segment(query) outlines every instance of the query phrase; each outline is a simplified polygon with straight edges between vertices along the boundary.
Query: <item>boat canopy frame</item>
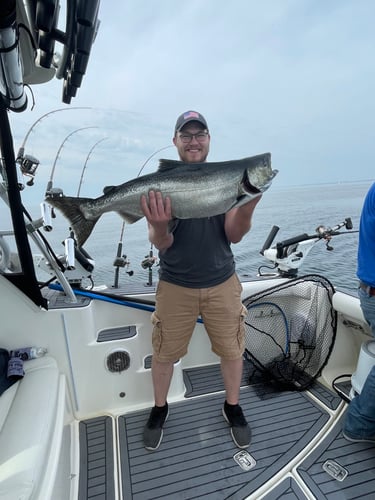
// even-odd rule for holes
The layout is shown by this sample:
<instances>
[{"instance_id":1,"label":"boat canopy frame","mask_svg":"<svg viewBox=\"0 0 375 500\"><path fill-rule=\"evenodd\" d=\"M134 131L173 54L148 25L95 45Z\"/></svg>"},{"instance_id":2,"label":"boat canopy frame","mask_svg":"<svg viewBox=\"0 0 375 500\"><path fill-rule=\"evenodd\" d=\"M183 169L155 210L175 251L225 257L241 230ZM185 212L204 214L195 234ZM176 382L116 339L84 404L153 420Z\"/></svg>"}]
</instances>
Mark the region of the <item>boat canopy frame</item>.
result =
<instances>
[{"instance_id":1,"label":"boat canopy frame","mask_svg":"<svg viewBox=\"0 0 375 500\"><path fill-rule=\"evenodd\" d=\"M13 142L13 138L9 121L8 111L5 102L0 95L0 143L3 171L6 178L9 205L21 269L21 272L5 273L4 276L16 286L35 303L39 307L47 308L47 302L43 297L36 277L30 244L28 238L24 217L25 210L22 203L18 182Z\"/></svg>"}]
</instances>

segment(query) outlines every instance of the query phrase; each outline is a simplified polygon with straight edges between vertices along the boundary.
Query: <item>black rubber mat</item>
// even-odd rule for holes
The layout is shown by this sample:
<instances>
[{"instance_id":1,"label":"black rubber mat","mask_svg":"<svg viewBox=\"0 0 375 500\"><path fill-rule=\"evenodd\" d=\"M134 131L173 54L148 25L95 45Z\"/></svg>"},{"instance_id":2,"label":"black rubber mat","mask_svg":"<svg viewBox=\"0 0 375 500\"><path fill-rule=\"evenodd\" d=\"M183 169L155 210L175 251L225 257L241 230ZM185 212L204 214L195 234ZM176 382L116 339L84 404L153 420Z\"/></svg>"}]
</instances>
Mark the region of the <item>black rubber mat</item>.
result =
<instances>
[{"instance_id":1,"label":"black rubber mat","mask_svg":"<svg viewBox=\"0 0 375 500\"><path fill-rule=\"evenodd\" d=\"M239 451L231 440L229 429L221 413L224 396L220 394L208 395L170 404L170 414L164 428L164 436L160 448L153 453L144 449L142 439L143 428L150 410L142 410L119 417L120 462L123 499L195 499L202 498L215 500L231 498L241 500L255 491L271 478L303 449L329 419L328 414L303 393L294 392L272 393L266 387L250 386L241 390L241 405L251 425L253 434L252 442L248 451L256 465L249 470L244 470L234 458Z\"/></svg>"},{"instance_id":2,"label":"black rubber mat","mask_svg":"<svg viewBox=\"0 0 375 500\"><path fill-rule=\"evenodd\" d=\"M332 500L353 499L375 499L375 444L367 443L356 443L348 442L342 435L342 418L327 437L319 446L297 469L303 480L318 500L328 499Z\"/></svg>"},{"instance_id":3,"label":"black rubber mat","mask_svg":"<svg viewBox=\"0 0 375 500\"><path fill-rule=\"evenodd\" d=\"M78 500L111 500L115 499L114 478L113 430L112 418L104 416L79 422L80 454L79 493Z\"/></svg>"}]
</instances>

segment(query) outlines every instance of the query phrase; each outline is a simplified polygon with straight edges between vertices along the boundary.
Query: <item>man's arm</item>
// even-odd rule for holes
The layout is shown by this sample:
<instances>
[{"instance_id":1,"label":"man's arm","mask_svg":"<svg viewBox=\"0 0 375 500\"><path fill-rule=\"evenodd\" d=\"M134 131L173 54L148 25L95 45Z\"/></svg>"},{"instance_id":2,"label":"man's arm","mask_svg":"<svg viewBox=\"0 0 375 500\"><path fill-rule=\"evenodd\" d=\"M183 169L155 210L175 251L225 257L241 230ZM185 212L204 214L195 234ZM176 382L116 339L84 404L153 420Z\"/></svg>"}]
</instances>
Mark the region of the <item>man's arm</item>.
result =
<instances>
[{"instance_id":1,"label":"man's arm","mask_svg":"<svg viewBox=\"0 0 375 500\"><path fill-rule=\"evenodd\" d=\"M173 234L169 232L169 222L172 218L171 211L171 201L168 196L163 199L162 194L159 192L150 191L148 197L142 194L141 201L141 208L148 222L149 234L149 241L160 251L166 251L173 243Z\"/></svg>"},{"instance_id":2,"label":"man's arm","mask_svg":"<svg viewBox=\"0 0 375 500\"><path fill-rule=\"evenodd\" d=\"M261 197L260 196L253 199L247 203L239 207L234 208L227 212L225 218L225 232L228 239L231 243L238 243L246 233L250 230L251 226L251 221L254 210Z\"/></svg>"}]
</instances>

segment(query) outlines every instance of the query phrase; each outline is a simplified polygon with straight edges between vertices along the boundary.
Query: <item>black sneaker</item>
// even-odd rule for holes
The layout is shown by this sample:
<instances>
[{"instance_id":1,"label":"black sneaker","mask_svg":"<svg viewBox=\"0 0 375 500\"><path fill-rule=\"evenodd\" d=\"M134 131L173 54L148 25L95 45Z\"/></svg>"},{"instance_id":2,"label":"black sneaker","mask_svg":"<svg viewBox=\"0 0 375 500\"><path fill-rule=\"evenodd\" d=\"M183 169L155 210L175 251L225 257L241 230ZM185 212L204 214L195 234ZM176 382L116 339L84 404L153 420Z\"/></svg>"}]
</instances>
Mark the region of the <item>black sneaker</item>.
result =
<instances>
[{"instance_id":1,"label":"black sneaker","mask_svg":"<svg viewBox=\"0 0 375 500\"><path fill-rule=\"evenodd\" d=\"M343 437L347 440L351 442L374 443L372 444L375 444L375 436L361 437L356 437L349 434L347 432L343 431Z\"/></svg>"},{"instance_id":2,"label":"black sneaker","mask_svg":"<svg viewBox=\"0 0 375 500\"><path fill-rule=\"evenodd\" d=\"M144 444L145 448L150 451L156 450L160 445L162 440L163 434L163 426L169 415L168 404L166 403L164 407L160 407L154 406L151 411L149 418L144 428L143 436Z\"/></svg>"},{"instance_id":3,"label":"black sneaker","mask_svg":"<svg viewBox=\"0 0 375 500\"><path fill-rule=\"evenodd\" d=\"M231 427L231 435L233 440L237 447L243 449L249 447L251 440L251 430L243 414L242 409L239 405L230 405L225 401L222 411L224 417L227 422Z\"/></svg>"}]
</instances>

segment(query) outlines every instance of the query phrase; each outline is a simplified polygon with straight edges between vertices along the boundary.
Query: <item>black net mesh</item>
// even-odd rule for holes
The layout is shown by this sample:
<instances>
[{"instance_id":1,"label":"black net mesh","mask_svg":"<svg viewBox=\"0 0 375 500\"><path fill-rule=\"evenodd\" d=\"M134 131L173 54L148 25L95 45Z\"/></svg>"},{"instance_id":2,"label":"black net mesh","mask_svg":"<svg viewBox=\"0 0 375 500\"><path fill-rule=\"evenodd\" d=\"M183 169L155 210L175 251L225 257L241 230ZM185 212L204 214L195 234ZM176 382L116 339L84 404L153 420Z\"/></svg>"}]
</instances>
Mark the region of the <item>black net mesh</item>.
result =
<instances>
[{"instance_id":1,"label":"black net mesh","mask_svg":"<svg viewBox=\"0 0 375 500\"><path fill-rule=\"evenodd\" d=\"M297 278L260 292L245 299L244 304L248 311L245 322L246 338L245 359L248 363L251 382L260 375L279 389L303 390L310 386L319 375L327 362L334 343L336 332L336 313L332 306L333 286L327 279L316 275L309 275Z\"/></svg>"}]
</instances>

